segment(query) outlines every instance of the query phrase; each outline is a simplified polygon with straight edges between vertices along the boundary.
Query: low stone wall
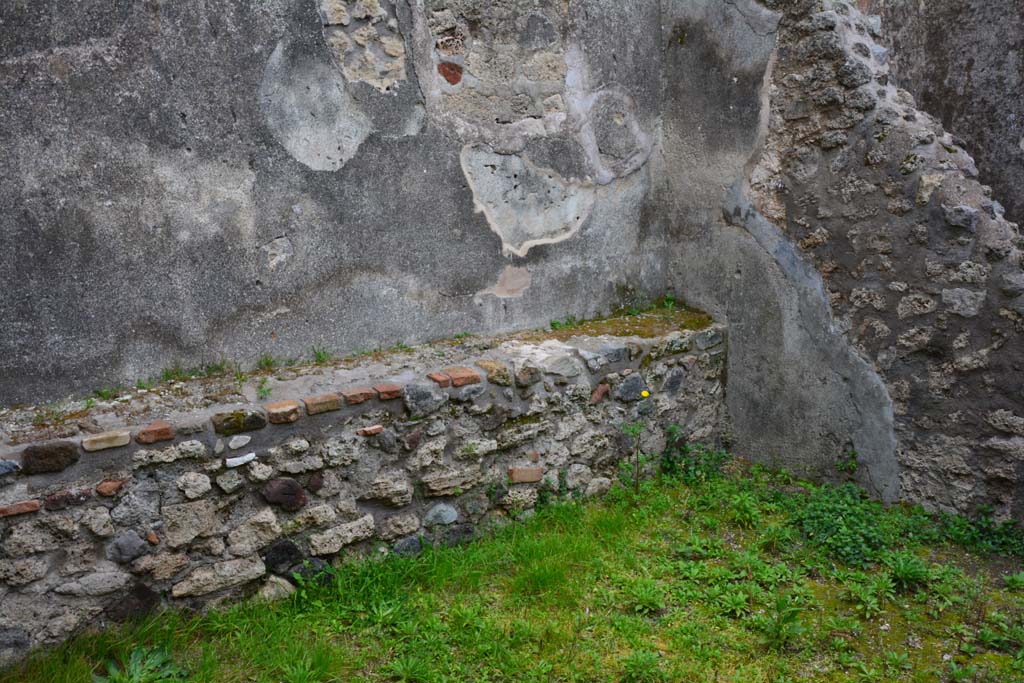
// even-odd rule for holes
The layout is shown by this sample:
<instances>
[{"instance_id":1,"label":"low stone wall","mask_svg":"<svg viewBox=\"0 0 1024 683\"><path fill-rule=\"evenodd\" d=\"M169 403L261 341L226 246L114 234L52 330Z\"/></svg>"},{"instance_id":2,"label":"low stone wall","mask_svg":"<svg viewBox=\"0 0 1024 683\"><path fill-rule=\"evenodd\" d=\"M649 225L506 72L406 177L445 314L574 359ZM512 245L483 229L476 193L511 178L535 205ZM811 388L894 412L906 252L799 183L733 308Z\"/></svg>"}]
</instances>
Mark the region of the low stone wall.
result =
<instances>
[{"instance_id":1,"label":"low stone wall","mask_svg":"<svg viewBox=\"0 0 1024 683\"><path fill-rule=\"evenodd\" d=\"M474 357L427 349L390 364L370 360L360 367L297 373L275 383L273 403L216 403L130 428L101 423L102 432L0 448L0 662L11 662L36 646L58 643L86 625L98 626L136 616L163 605L198 608L221 599L258 592L270 599L290 592L292 572L314 572L339 555L384 549L407 554L432 543L461 543L486 528L531 514L540 499L554 495L596 496L611 488L621 457L631 449L620 427L629 420L646 420L645 448L654 453L663 446L663 427L677 424L688 441L715 441L723 435L724 328L714 327L656 337L575 337L567 341L505 342Z\"/></svg>"}]
</instances>

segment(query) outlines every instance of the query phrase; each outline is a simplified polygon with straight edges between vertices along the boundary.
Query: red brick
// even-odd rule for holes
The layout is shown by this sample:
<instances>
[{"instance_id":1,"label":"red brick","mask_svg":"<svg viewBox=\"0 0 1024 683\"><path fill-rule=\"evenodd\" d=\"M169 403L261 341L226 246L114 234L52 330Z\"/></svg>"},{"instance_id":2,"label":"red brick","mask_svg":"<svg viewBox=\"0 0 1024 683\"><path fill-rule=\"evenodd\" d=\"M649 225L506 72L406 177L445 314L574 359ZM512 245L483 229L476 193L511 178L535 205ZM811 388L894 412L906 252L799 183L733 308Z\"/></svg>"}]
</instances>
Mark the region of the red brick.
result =
<instances>
[{"instance_id":1,"label":"red brick","mask_svg":"<svg viewBox=\"0 0 1024 683\"><path fill-rule=\"evenodd\" d=\"M591 406L601 403L609 393L611 387L607 384L601 382L593 392L590 401Z\"/></svg>"},{"instance_id":2,"label":"red brick","mask_svg":"<svg viewBox=\"0 0 1024 683\"><path fill-rule=\"evenodd\" d=\"M507 470L510 483L532 483L541 481L543 474L543 467L511 467Z\"/></svg>"},{"instance_id":3,"label":"red brick","mask_svg":"<svg viewBox=\"0 0 1024 683\"><path fill-rule=\"evenodd\" d=\"M295 422L301 418L301 406L298 401L292 400L278 401L264 405L267 412L269 422L273 424L287 424Z\"/></svg>"},{"instance_id":4,"label":"red brick","mask_svg":"<svg viewBox=\"0 0 1024 683\"><path fill-rule=\"evenodd\" d=\"M341 410L342 402L341 396L335 393L326 393L324 394L307 397L301 400L306 405L306 410L309 415L313 415L331 411Z\"/></svg>"},{"instance_id":5,"label":"red brick","mask_svg":"<svg viewBox=\"0 0 1024 683\"><path fill-rule=\"evenodd\" d=\"M36 512L40 509L41 505L40 500L27 500L5 506L0 506L0 518Z\"/></svg>"},{"instance_id":6,"label":"red brick","mask_svg":"<svg viewBox=\"0 0 1024 683\"><path fill-rule=\"evenodd\" d=\"M163 420L159 420L151 423L140 430L136 436L136 441L141 444L150 444L158 442L173 440L175 436L174 427L168 422Z\"/></svg>"},{"instance_id":7,"label":"red brick","mask_svg":"<svg viewBox=\"0 0 1024 683\"><path fill-rule=\"evenodd\" d=\"M368 387L358 387L350 389L343 390L339 393L344 397L346 405L354 405L359 404L377 397L377 392Z\"/></svg>"},{"instance_id":8,"label":"red brick","mask_svg":"<svg viewBox=\"0 0 1024 683\"><path fill-rule=\"evenodd\" d=\"M444 369L444 373L451 379L451 383L453 387L460 387L465 385L481 383L481 375L472 369L467 367L452 367Z\"/></svg>"},{"instance_id":9,"label":"red brick","mask_svg":"<svg viewBox=\"0 0 1024 683\"><path fill-rule=\"evenodd\" d=\"M382 425L375 425L368 427L359 429L356 433L360 436L366 437L373 436L377 435L383 432L384 428Z\"/></svg>"},{"instance_id":10,"label":"red brick","mask_svg":"<svg viewBox=\"0 0 1024 683\"><path fill-rule=\"evenodd\" d=\"M157 533L151 530L147 534L146 539L149 544L154 546L159 544L160 538Z\"/></svg>"},{"instance_id":11,"label":"red brick","mask_svg":"<svg viewBox=\"0 0 1024 683\"><path fill-rule=\"evenodd\" d=\"M457 64L449 62L440 62L437 67L438 73L451 85L456 85L461 81L463 71L461 66Z\"/></svg>"},{"instance_id":12,"label":"red brick","mask_svg":"<svg viewBox=\"0 0 1024 683\"><path fill-rule=\"evenodd\" d=\"M114 496L123 486L128 480L106 480L97 485L96 492L100 495L108 497Z\"/></svg>"},{"instance_id":13,"label":"red brick","mask_svg":"<svg viewBox=\"0 0 1024 683\"><path fill-rule=\"evenodd\" d=\"M432 372L427 375L428 378L436 383L442 388L448 388L451 384L451 380L447 375L440 372Z\"/></svg>"},{"instance_id":14,"label":"red brick","mask_svg":"<svg viewBox=\"0 0 1024 683\"><path fill-rule=\"evenodd\" d=\"M391 400L401 398L403 394L403 389L401 385L390 383L373 386L373 389L378 393L380 400Z\"/></svg>"}]
</instances>

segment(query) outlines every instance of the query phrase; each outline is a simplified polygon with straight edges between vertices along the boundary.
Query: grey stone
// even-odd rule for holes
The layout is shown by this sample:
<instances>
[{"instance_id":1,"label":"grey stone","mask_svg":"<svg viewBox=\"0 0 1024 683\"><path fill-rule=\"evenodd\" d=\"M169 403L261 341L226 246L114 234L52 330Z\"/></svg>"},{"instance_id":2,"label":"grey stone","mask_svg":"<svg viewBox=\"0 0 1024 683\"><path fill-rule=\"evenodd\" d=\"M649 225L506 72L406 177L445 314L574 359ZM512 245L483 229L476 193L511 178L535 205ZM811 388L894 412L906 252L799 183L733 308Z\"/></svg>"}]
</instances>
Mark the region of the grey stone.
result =
<instances>
[{"instance_id":1,"label":"grey stone","mask_svg":"<svg viewBox=\"0 0 1024 683\"><path fill-rule=\"evenodd\" d=\"M275 514L271 508L267 507L261 510L249 518L228 534L227 540L230 552L237 556L246 556L269 544L281 535L282 531Z\"/></svg>"},{"instance_id":2,"label":"grey stone","mask_svg":"<svg viewBox=\"0 0 1024 683\"><path fill-rule=\"evenodd\" d=\"M128 530L117 534L117 536L106 546L106 556L108 559L121 564L127 563L147 553L149 549L149 547L145 540L140 537L138 533L133 530Z\"/></svg>"},{"instance_id":3,"label":"grey stone","mask_svg":"<svg viewBox=\"0 0 1024 683\"><path fill-rule=\"evenodd\" d=\"M419 536L412 536L396 542L393 547L394 552L399 555L416 555L420 553L422 549L422 542Z\"/></svg>"},{"instance_id":4,"label":"grey stone","mask_svg":"<svg viewBox=\"0 0 1024 683\"><path fill-rule=\"evenodd\" d=\"M259 578L266 574L266 569L261 559L255 556L247 558L226 561L195 569L184 579L172 586L172 597L179 598L202 595L240 585Z\"/></svg>"},{"instance_id":5,"label":"grey stone","mask_svg":"<svg viewBox=\"0 0 1024 683\"><path fill-rule=\"evenodd\" d=\"M217 507L212 501L204 499L194 502L163 506L161 512L165 525L165 539L170 547L175 548L185 545L200 536L205 535L218 527L220 523L217 513Z\"/></svg>"},{"instance_id":6,"label":"grey stone","mask_svg":"<svg viewBox=\"0 0 1024 683\"><path fill-rule=\"evenodd\" d=\"M438 503L431 508L423 518L423 525L427 527L438 525L449 525L454 523L458 518L459 514L456 508L446 503Z\"/></svg>"},{"instance_id":7,"label":"grey stone","mask_svg":"<svg viewBox=\"0 0 1024 683\"><path fill-rule=\"evenodd\" d=\"M224 492L229 494L234 492L241 488L245 483L243 476L236 470L231 470L220 475L216 478L216 482L219 488Z\"/></svg>"},{"instance_id":8,"label":"grey stone","mask_svg":"<svg viewBox=\"0 0 1024 683\"><path fill-rule=\"evenodd\" d=\"M448 401L448 395L432 385L420 384L409 384L404 387L404 401L407 409L412 417L424 417L435 412Z\"/></svg>"},{"instance_id":9,"label":"grey stone","mask_svg":"<svg viewBox=\"0 0 1024 683\"><path fill-rule=\"evenodd\" d=\"M265 411L258 408L243 408L215 414L211 419L216 433L225 436L232 436L242 432L258 430L266 426L267 420Z\"/></svg>"},{"instance_id":10,"label":"grey stone","mask_svg":"<svg viewBox=\"0 0 1024 683\"><path fill-rule=\"evenodd\" d=\"M44 556L33 556L24 558L12 559L0 559L0 583L16 587L28 584L43 578L48 573L50 561Z\"/></svg>"},{"instance_id":11,"label":"grey stone","mask_svg":"<svg viewBox=\"0 0 1024 683\"><path fill-rule=\"evenodd\" d=\"M8 475L16 473L20 470L20 466L18 462L10 460L6 460L0 459L0 477L4 477Z\"/></svg>"},{"instance_id":12,"label":"grey stone","mask_svg":"<svg viewBox=\"0 0 1024 683\"><path fill-rule=\"evenodd\" d=\"M588 498L600 496L606 493L612 487L612 482L609 478L603 477L594 477L587 485L584 494L584 496Z\"/></svg>"},{"instance_id":13,"label":"grey stone","mask_svg":"<svg viewBox=\"0 0 1024 683\"><path fill-rule=\"evenodd\" d=\"M380 523L378 527L378 533L383 540L392 540L416 532L420 526L420 521L418 516L414 513L402 513L385 517Z\"/></svg>"},{"instance_id":14,"label":"grey stone","mask_svg":"<svg viewBox=\"0 0 1024 683\"><path fill-rule=\"evenodd\" d=\"M471 402L484 395L488 389L482 385L476 384L460 388L455 395L454 400L461 402Z\"/></svg>"},{"instance_id":15,"label":"grey stone","mask_svg":"<svg viewBox=\"0 0 1024 683\"><path fill-rule=\"evenodd\" d=\"M314 555L327 555L336 553L346 546L373 537L375 530L373 514L368 514L355 521L340 525L324 532L312 535L309 540L310 552Z\"/></svg>"},{"instance_id":16,"label":"grey stone","mask_svg":"<svg viewBox=\"0 0 1024 683\"><path fill-rule=\"evenodd\" d=\"M58 586L53 590L57 593L78 596L101 596L116 592L126 587L131 581L131 575L125 572L113 570L109 570L89 574Z\"/></svg>"},{"instance_id":17,"label":"grey stone","mask_svg":"<svg viewBox=\"0 0 1024 683\"><path fill-rule=\"evenodd\" d=\"M251 443L252 437L248 435L235 435L228 442L228 448L234 450L241 448Z\"/></svg>"},{"instance_id":18,"label":"grey stone","mask_svg":"<svg viewBox=\"0 0 1024 683\"><path fill-rule=\"evenodd\" d=\"M95 535L104 538L112 536L115 532L109 511L105 508L101 507L95 507L89 509L84 512L81 519L81 523Z\"/></svg>"},{"instance_id":19,"label":"grey stone","mask_svg":"<svg viewBox=\"0 0 1024 683\"><path fill-rule=\"evenodd\" d=\"M948 206L943 205L943 210L945 219L948 224L953 227L962 229L972 233L976 231L979 218L979 211L972 207L964 205Z\"/></svg>"},{"instance_id":20,"label":"grey stone","mask_svg":"<svg viewBox=\"0 0 1024 683\"><path fill-rule=\"evenodd\" d=\"M643 398L642 392L648 391L648 387L642 376L638 373L634 373L625 378L621 382L615 389L615 398L622 401L632 402L639 401Z\"/></svg>"},{"instance_id":21,"label":"grey stone","mask_svg":"<svg viewBox=\"0 0 1024 683\"><path fill-rule=\"evenodd\" d=\"M179 477L177 481L177 486L188 499L197 499L209 492L212 488L209 477L203 474L194 472L187 472Z\"/></svg>"},{"instance_id":22,"label":"grey stone","mask_svg":"<svg viewBox=\"0 0 1024 683\"><path fill-rule=\"evenodd\" d=\"M948 289L942 291L942 303L949 308L952 313L962 317L974 317L978 315L986 297L985 292L974 291L960 288Z\"/></svg>"},{"instance_id":23,"label":"grey stone","mask_svg":"<svg viewBox=\"0 0 1024 683\"><path fill-rule=\"evenodd\" d=\"M379 474L360 499L377 500L393 506L399 507L409 504L413 497L413 487L407 476L401 471L386 471Z\"/></svg>"}]
</instances>

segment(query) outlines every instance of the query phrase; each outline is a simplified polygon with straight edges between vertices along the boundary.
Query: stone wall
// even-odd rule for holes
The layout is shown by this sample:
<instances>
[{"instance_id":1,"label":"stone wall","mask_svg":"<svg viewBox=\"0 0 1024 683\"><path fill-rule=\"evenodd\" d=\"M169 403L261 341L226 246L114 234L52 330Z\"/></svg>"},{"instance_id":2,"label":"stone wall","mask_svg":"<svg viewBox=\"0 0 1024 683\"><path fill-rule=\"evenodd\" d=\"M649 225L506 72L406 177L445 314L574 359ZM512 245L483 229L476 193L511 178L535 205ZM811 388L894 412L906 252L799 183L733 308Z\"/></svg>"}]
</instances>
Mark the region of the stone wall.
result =
<instances>
[{"instance_id":1,"label":"stone wall","mask_svg":"<svg viewBox=\"0 0 1024 683\"><path fill-rule=\"evenodd\" d=\"M891 83L877 17L867 17L846 3L829 3L823 12L819 2L791 2L780 26L780 47L771 82L769 119L765 144L750 178L754 208L737 201L729 221L749 227L766 218L781 229L800 260L812 264L820 275L836 328L882 378L892 403L895 448L885 481L869 470L867 487L891 486L898 496L936 509L973 513L986 504L1001 518L1024 519L1024 404L1019 389L1024 353L1019 336L1024 318L1024 286L1018 226L1008 221L990 188L981 185L973 159L935 118L916 109L911 96Z\"/></svg>"},{"instance_id":2,"label":"stone wall","mask_svg":"<svg viewBox=\"0 0 1024 683\"><path fill-rule=\"evenodd\" d=\"M913 95L919 107L941 121L946 129L960 137L961 143L977 161L980 180L993 187L995 194L1006 207L1007 217L1018 223L1024 220L1024 12L1017 0L861 0L861 5L883 18L883 43L890 48L888 58L896 82Z\"/></svg>"},{"instance_id":3,"label":"stone wall","mask_svg":"<svg viewBox=\"0 0 1024 683\"><path fill-rule=\"evenodd\" d=\"M144 412L125 412L117 401L97 411L89 428L72 438L0 446L0 663L20 657L31 647L57 643L87 625L99 626L142 614L160 606L196 608L256 591L269 599L292 591L291 573L312 574L337 557L382 551L412 554L427 544L460 544L488 528L527 516L548 497L600 495L614 485L620 459L632 450L621 424L639 419L648 423L642 445L651 454L662 451L667 425L678 425L685 441L716 443L728 433L723 401L725 328L716 325L702 331L674 332L658 337L574 337L568 340L486 342L433 346L353 364L277 372L271 403L232 402L207 396L204 408L190 406L185 383L169 391L178 410L165 408L159 421Z\"/></svg>"}]
</instances>

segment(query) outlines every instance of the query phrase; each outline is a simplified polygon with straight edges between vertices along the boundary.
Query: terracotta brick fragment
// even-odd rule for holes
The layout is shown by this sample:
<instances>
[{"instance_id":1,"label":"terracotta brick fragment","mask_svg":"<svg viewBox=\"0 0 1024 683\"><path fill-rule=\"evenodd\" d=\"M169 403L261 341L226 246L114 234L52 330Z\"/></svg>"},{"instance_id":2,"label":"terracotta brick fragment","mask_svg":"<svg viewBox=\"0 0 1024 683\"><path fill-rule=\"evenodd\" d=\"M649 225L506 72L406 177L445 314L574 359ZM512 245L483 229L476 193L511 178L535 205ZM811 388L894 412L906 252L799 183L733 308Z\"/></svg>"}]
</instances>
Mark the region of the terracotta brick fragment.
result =
<instances>
[{"instance_id":1,"label":"terracotta brick fragment","mask_svg":"<svg viewBox=\"0 0 1024 683\"><path fill-rule=\"evenodd\" d=\"M40 500L27 500L4 506L0 506L0 518L23 514L37 512L41 506Z\"/></svg>"},{"instance_id":2,"label":"terracotta brick fragment","mask_svg":"<svg viewBox=\"0 0 1024 683\"><path fill-rule=\"evenodd\" d=\"M354 405L359 404L377 397L377 392L368 387L358 387L350 389L343 390L339 393L344 397L346 405Z\"/></svg>"},{"instance_id":3,"label":"terracotta brick fragment","mask_svg":"<svg viewBox=\"0 0 1024 683\"><path fill-rule=\"evenodd\" d=\"M342 399L337 393L326 393L318 395L307 397L301 400L306 405L306 410L309 415L313 415L333 411L340 410L342 406Z\"/></svg>"},{"instance_id":4,"label":"terracotta brick fragment","mask_svg":"<svg viewBox=\"0 0 1024 683\"><path fill-rule=\"evenodd\" d=\"M108 497L114 496L123 486L128 480L111 480L106 480L97 485L96 490L97 494Z\"/></svg>"},{"instance_id":5,"label":"terracotta brick fragment","mask_svg":"<svg viewBox=\"0 0 1024 683\"><path fill-rule=\"evenodd\" d=\"M356 433L360 436L367 437L376 435L381 433L384 431L384 427L381 425L375 425L368 427L359 429Z\"/></svg>"},{"instance_id":6,"label":"terracotta brick fragment","mask_svg":"<svg viewBox=\"0 0 1024 683\"><path fill-rule=\"evenodd\" d=\"M294 400L286 400L267 404L263 407L267 410L268 419L271 424L287 424L295 422L301 418L301 406L299 402Z\"/></svg>"},{"instance_id":7,"label":"terracotta brick fragment","mask_svg":"<svg viewBox=\"0 0 1024 683\"><path fill-rule=\"evenodd\" d=\"M162 420L157 420L142 428L136 436L136 441L141 444L150 444L163 441L173 440L175 435L173 426L169 422Z\"/></svg>"},{"instance_id":8,"label":"terracotta brick fragment","mask_svg":"<svg viewBox=\"0 0 1024 683\"><path fill-rule=\"evenodd\" d=\"M373 388L379 396L380 400L391 400L401 398L403 394L403 390L401 385L390 383L375 385Z\"/></svg>"},{"instance_id":9,"label":"terracotta brick fragment","mask_svg":"<svg viewBox=\"0 0 1024 683\"><path fill-rule=\"evenodd\" d=\"M543 467L510 467L508 470L509 483L532 483L541 481L543 474Z\"/></svg>"},{"instance_id":10,"label":"terracotta brick fragment","mask_svg":"<svg viewBox=\"0 0 1024 683\"><path fill-rule=\"evenodd\" d=\"M432 372L427 375L428 378L436 383L442 388L448 388L451 384L451 380L447 375L440 372Z\"/></svg>"},{"instance_id":11,"label":"terracotta brick fragment","mask_svg":"<svg viewBox=\"0 0 1024 683\"><path fill-rule=\"evenodd\" d=\"M482 381L481 375L471 368L459 366L457 367L446 368L444 372L451 380L452 387L459 387L471 384L476 384Z\"/></svg>"},{"instance_id":12,"label":"terracotta brick fragment","mask_svg":"<svg viewBox=\"0 0 1024 683\"><path fill-rule=\"evenodd\" d=\"M124 446L130 443L131 439L131 434L129 430L115 430L89 436L82 439L81 445L84 450L88 452L92 452Z\"/></svg>"},{"instance_id":13,"label":"terracotta brick fragment","mask_svg":"<svg viewBox=\"0 0 1024 683\"><path fill-rule=\"evenodd\" d=\"M590 399L590 404L595 405L601 403L607 396L610 390L610 386L605 383L601 383L594 390Z\"/></svg>"},{"instance_id":14,"label":"terracotta brick fragment","mask_svg":"<svg viewBox=\"0 0 1024 683\"><path fill-rule=\"evenodd\" d=\"M455 63L449 62L442 62L438 64L437 69L438 73L451 85L456 85L461 81L463 70L461 66Z\"/></svg>"},{"instance_id":15,"label":"terracotta brick fragment","mask_svg":"<svg viewBox=\"0 0 1024 683\"><path fill-rule=\"evenodd\" d=\"M147 534L146 539L149 544L155 546L159 544L160 538L156 532L151 530Z\"/></svg>"}]
</instances>

